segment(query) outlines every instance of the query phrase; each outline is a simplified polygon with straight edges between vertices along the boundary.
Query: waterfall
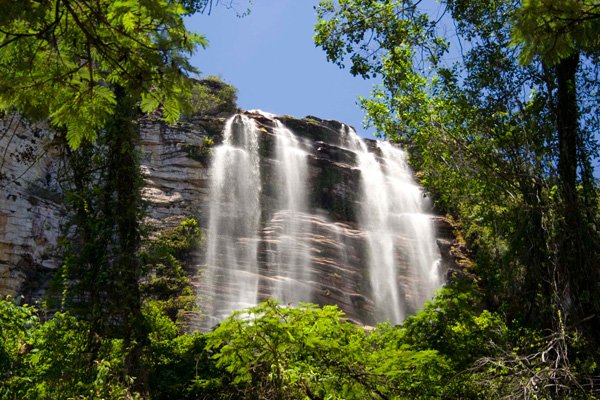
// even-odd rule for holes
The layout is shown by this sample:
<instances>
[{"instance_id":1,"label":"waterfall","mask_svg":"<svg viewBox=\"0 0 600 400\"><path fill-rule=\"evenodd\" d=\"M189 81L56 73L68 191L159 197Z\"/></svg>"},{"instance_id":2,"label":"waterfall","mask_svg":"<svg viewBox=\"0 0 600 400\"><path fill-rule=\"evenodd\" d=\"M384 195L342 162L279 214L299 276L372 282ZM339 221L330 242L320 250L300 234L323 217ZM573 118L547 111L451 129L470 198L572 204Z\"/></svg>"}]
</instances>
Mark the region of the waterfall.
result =
<instances>
[{"instance_id":1,"label":"waterfall","mask_svg":"<svg viewBox=\"0 0 600 400\"><path fill-rule=\"evenodd\" d=\"M398 323L403 320L408 310L414 310L421 306L439 285L437 266L440 258L439 251L436 247L430 216L424 214L424 205L422 191L414 182L406 161L404 151L386 142L377 142L377 148L382 153L383 165L373 152L369 152L366 145L350 127L343 125L340 131L342 145L357 154L357 167L361 173L361 204L359 212L360 227L366 234L368 264L371 293L375 308L375 320ZM410 241L411 245L405 247L406 265L411 269L402 271L402 275L405 279L414 277L415 284L403 287L399 274L397 251L399 240Z\"/></svg>"},{"instance_id":2,"label":"waterfall","mask_svg":"<svg viewBox=\"0 0 600 400\"><path fill-rule=\"evenodd\" d=\"M338 134L328 136L338 143L327 143L316 140L310 131L306 138L298 137L275 116L257 111L233 117L226 122L222 144L213 150L204 274L200 278L199 305L206 315L202 328L210 328L233 311L252 306L269 296L287 304L305 301L337 305L357 322L372 323L387 321L398 323L421 306L440 284L438 266L440 259L428 206L408 167L404 151L386 142L365 142L349 127L343 125Z\"/></svg>"},{"instance_id":3,"label":"waterfall","mask_svg":"<svg viewBox=\"0 0 600 400\"><path fill-rule=\"evenodd\" d=\"M205 326L208 327L218 322L233 311L255 305L257 300L258 276L258 263L257 258L261 186L259 167L258 140L258 130L254 120L242 115L238 115L228 120L224 130L223 144L215 149L211 169L211 177L209 208L209 220L206 243L206 270L203 278L201 303L208 317Z\"/></svg>"},{"instance_id":4,"label":"waterfall","mask_svg":"<svg viewBox=\"0 0 600 400\"><path fill-rule=\"evenodd\" d=\"M412 286L412 296L406 300L413 310L421 306L427 299L431 298L435 290L440 286L441 282L439 267L441 256L435 240L435 234L431 217L427 212L430 206L425 200L422 189L415 183L412 172L407 163L405 151L386 142L378 142L377 146L381 150L383 157L385 172L387 176L391 198L395 199L390 211L392 229L412 240L407 252L408 263L412 268L412 273L420 284Z\"/></svg>"},{"instance_id":5,"label":"waterfall","mask_svg":"<svg viewBox=\"0 0 600 400\"><path fill-rule=\"evenodd\" d=\"M268 266L272 271L272 288L270 296L285 303L311 300L311 289L308 283L311 279L310 266L310 247L308 241L308 237L310 229L307 199L308 189L307 185L308 167L307 160L308 154L302 147L297 137L279 121L275 120L274 132L275 136L275 170L276 198L274 219L277 227L274 240L269 244L268 259Z\"/></svg>"}]
</instances>

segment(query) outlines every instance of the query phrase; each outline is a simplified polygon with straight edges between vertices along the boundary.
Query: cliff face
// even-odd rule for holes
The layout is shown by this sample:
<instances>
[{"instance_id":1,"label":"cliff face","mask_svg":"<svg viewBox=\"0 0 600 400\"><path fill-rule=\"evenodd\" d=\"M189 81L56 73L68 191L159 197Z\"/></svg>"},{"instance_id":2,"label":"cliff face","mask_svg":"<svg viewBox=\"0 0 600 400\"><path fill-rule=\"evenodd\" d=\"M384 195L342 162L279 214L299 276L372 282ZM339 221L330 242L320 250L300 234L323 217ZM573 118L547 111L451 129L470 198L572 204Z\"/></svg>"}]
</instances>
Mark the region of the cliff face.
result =
<instances>
[{"instance_id":1,"label":"cliff face","mask_svg":"<svg viewBox=\"0 0 600 400\"><path fill-rule=\"evenodd\" d=\"M66 217L60 184L62 162L57 150L51 143L53 133L43 126L27 124L14 115L0 120L0 149L3 153L0 207L0 294L23 295L28 302L41 298L53 273L60 264L60 256L55 250L61 232L60 228ZM365 296L361 283L365 281L364 249L365 235L358 227L356 214L359 190L360 174L355 167L355 154L339 146L341 123L310 117L301 120L288 117L278 119L313 148L309 159L309 180L314 184L309 194L310 208L315 211L303 217L309 227L310 261L314 300L322 304L339 304L353 320L370 322L368 316L373 310L372 299ZM143 194L147 204L147 222L156 229L174 227L184 218L195 217L203 227L207 227L211 150L221 142L225 118L193 118L172 127L149 119L140 122L141 167L145 183ZM258 256L260 268L259 291L261 297L267 296L272 281L268 278L270 242L275 241L281 219L276 210L267 208L262 214L261 243ZM437 242L442 252L442 272L454 268L455 258L450 252L452 232L444 218L434 217L438 233ZM263 131L261 151L268 153L273 140L273 121L261 114L251 114ZM421 305L411 297L410 288L418 278L400 264L400 273L406 273L400 289L408 304L408 313ZM412 239L399 237L396 244L399 260ZM261 195L264 203L269 203L274 194L265 189ZM199 288L203 279L200 275L193 278ZM203 264L203 254L198 254L197 263ZM262 163L270 163L267 156Z\"/></svg>"},{"instance_id":2,"label":"cliff face","mask_svg":"<svg viewBox=\"0 0 600 400\"><path fill-rule=\"evenodd\" d=\"M57 148L52 145L53 133L42 124L30 124L15 114L0 118L0 295L25 296L27 301L41 297L50 277L60 262L55 252L60 232L60 226L65 214L62 199L62 192L58 178L61 164Z\"/></svg>"},{"instance_id":3,"label":"cliff face","mask_svg":"<svg viewBox=\"0 0 600 400\"><path fill-rule=\"evenodd\" d=\"M141 168L144 179L143 196L147 204L147 221L154 229L172 228L178 225L181 220L192 217L201 223L205 222L210 177L209 176L210 150L208 143L212 140L218 140L225 120L224 118L210 118L181 123L176 126L171 126L151 120L143 120L140 125Z\"/></svg>"}]
</instances>

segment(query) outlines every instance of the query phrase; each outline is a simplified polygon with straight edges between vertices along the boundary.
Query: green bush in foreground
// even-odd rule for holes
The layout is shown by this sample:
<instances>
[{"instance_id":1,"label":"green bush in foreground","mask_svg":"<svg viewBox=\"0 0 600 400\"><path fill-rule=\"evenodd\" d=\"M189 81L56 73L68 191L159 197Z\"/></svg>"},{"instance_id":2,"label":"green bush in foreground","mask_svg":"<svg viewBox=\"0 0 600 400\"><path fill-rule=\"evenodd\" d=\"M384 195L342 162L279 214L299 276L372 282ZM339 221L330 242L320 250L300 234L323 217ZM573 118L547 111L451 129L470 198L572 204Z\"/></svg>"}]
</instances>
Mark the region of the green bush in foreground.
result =
<instances>
[{"instance_id":1,"label":"green bush in foreground","mask_svg":"<svg viewBox=\"0 0 600 400\"><path fill-rule=\"evenodd\" d=\"M0 300L0 399L240 399L435 399L482 398L593 399L598 375L597 356L587 342L566 327L560 332L550 333L506 325L500 315L481 309L474 288L451 285L444 288L418 313L399 326L384 323L371 330L349 323L335 306L318 307L309 303L286 307L272 299L247 310L233 313L211 332L181 333L176 323L157 302L148 302L143 312L150 333L143 354L144 366L147 392L137 393L137 382L126 374L126 347L122 339L100 339L89 342L89 325L67 314L57 313L46 322L40 322L33 307L16 305L9 300Z\"/></svg>"}]
</instances>

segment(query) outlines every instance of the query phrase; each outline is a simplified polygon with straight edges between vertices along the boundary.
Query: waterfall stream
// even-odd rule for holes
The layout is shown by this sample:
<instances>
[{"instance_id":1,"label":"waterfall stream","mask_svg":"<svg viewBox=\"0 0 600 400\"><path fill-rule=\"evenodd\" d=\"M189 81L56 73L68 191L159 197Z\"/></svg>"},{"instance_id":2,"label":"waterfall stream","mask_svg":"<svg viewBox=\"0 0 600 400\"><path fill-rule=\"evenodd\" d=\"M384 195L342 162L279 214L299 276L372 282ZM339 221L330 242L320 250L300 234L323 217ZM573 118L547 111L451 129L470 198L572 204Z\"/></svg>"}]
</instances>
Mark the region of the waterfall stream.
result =
<instances>
[{"instance_id":1,"label":"waterfall stream","mask_svg":"<svg viewBox=\"0 0 600 400\"><path fill-rule=\"evenodd\" d=\"M322 150L322 144L299 137L273 115L255 112L258 116L238 115L227 121L222 145L215 149L212 162L209 213L206 249L206 263L198 304L208 314L202 327L209 328L233 311L253 305L269 296L288 304L305 301L327 304L336 303L353 318L371 323L386 321L398 323L424 303L441 283L438 265L440 258L434 235L434 229L422 191L414 181L403 150L386 142L368 145L350 128L342 124L336 144L327 144L341 154L348 154L345 164L335 164L349 175L340 182L326 180L331 174L327 167L318 167L317 153ZM347 221L334 222L333 216L314 201L324 192L334 193L355 184L355 201L348 201L354 211L348 214Z\"/></svg>"},{"instance_id":2,"label":"waterfall stream","mask_svg":"<svg viewBox=\"0 0 600 400\"><path fill-rule=\"evenodd\" d=\"M271 296L285 303L311 300L311 289L308 284L311 278L309 266L310 262L310 248L307 239L310 228L307 217L308 211L308 189L307 184L308 166L307 162L308 154L303 148L299 139L279 121L275 120L274 132L275 136L275 176L277 188L276 216L279 220L278 227L273 243L269 252L268 266L274 271Z\"/></svg>"},{"instance_id":3,"label":"waterfall stream","mask_svg":"<svg viewBox=\"0 0 600 400\"><path fill-rule=\"evenodd\" d=\"M211 168L212 178L210 189L209 222L207 231L206 264L207 268L203 277L203 283L201 304L208 317L206 326L214 325L233 311L255 305L257 301L258 271L257 249L259 240L258 236L260 213L260 204L261 182L259 168L259 156L258 131L254 120L242 115L238 115L228 120L224 130L223 144L215 149Z\"/></svg>"},{"instance_id":4,"label":"waterfall stream","mask_svg":"<svg viewBox=\"0 0 600 400\"><path fill-rule=\"evenodd\" d=\"M413 287L412 297L406 296L405 302L412 304L413 309L419 307L431 296L441 283L440 275L438 270L441 256L435 241L434 228L430 217L426 212L430 205L425 201L422 189L416 184L406 160L406 154L402 149L393 146L388 142L378 142L377 146L382 151L384 171L387 177L387 186L390 196L394 200L391 204L389 220L393 231L398 232L411 240L411 245L407 254L409 263L422 285Z\"/></svg>"}]
</instances>

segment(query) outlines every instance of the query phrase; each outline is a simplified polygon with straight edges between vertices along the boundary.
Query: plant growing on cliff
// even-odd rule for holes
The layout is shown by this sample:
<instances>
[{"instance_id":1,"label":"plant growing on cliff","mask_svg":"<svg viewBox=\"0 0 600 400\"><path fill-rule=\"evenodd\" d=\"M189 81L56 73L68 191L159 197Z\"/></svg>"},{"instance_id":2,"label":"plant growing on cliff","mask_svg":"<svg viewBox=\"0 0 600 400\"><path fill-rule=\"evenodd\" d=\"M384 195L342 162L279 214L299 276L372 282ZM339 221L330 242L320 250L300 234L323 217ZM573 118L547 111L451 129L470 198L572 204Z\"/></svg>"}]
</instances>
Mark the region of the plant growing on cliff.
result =
<instances>
[{"instance_id":1,"label":"plant growing on cliff","mask_svg":"<svg viewBox=\"0 0 600 400\"><path fill-rule=\"evenodd\" d=\"M185 268L192 262L192 252L199 248L203 236L196 220L188 219L181 222L179 226L173 229L160 232L157 238L148 240L143 247L140 255L143 268L143 279L141 285L141 293L146 307L155 307L174 322L178 324L179 328L186 323L186 319L196 310L196 300L189 276L193 273Z\"/></svg>"},{"instance_id":2,"label":"plant growing on cliff","mask_svg":"<svg viewBox=\"0 0 600 400\"><path fill-rule=\"evenodd\" d=\"M191 89L191 98L189 104L189 108L186 112L191 115L217 115L221 113L232 114L237 111L237 96L236 89L232 86L225 83L217 77L210 76L202 80L195 82Z\"/></svg>"}]
</instances>

